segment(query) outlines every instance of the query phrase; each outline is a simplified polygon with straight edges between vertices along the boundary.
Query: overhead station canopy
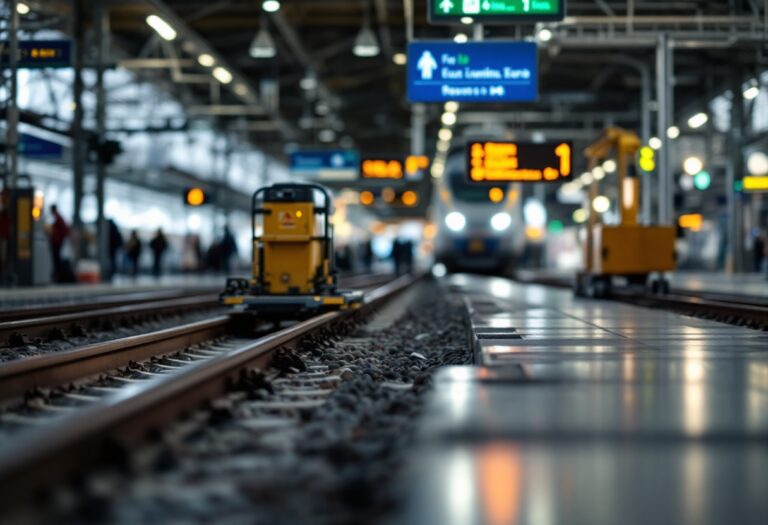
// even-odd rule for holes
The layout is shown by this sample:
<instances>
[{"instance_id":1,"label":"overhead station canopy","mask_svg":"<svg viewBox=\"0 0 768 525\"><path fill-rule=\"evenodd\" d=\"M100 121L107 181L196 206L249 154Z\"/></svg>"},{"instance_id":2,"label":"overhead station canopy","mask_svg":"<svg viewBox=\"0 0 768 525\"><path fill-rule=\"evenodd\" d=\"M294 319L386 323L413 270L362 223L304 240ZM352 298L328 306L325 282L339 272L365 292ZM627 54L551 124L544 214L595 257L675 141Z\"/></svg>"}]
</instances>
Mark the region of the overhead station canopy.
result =
<instances>
[{"instance_id":1,"label":"overhead station canopy","mask_svg":"<svg viewBox=\"0 0 768 525\"><path fill-rule=\"evenodd\" d=\"M562 20L564 16L564 6L565 0L429 0L429 22L435 24L446 24L461 23L463 17L471 17L475 21L485 23L507 23L511 21L521 21L529 22Z\"/></svg>"},{"instance_id":2,"label":"overhead station canopy","mask_svg":"<svg viewBox=\"0 0 768 525\"><path fill-rule=\"evenodd\" d=\"M467 149L467 171L471 182L556 182L571 178L573 161L572 154L572 146L570 142L555 142L539 143L500 141L471 141Z\"/></svg>"}]
</instances>

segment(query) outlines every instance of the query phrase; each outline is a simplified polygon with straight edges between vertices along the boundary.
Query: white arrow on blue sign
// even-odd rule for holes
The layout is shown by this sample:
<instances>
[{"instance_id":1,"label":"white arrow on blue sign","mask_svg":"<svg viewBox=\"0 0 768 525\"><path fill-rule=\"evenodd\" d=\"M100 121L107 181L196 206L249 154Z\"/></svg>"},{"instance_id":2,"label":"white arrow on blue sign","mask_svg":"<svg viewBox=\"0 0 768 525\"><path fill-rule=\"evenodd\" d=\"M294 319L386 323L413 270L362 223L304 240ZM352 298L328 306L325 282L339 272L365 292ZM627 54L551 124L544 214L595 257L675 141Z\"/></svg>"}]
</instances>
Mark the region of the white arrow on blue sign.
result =
<instances>
[{"instance_id":1,"label":"white arrow on blue sign","mask_svg":"<svg viewBox=\"0 0 768 525\"><path fill-rule=\"evenodd\" d=\"M464 43L424 41L411 43L408 47L408 97L411 102L443 102L447 101L470 102L525 102L536 101L538 97L538 68L537 47L535 43L523 42L486 42Z\"/></svg>"}]
</instances>

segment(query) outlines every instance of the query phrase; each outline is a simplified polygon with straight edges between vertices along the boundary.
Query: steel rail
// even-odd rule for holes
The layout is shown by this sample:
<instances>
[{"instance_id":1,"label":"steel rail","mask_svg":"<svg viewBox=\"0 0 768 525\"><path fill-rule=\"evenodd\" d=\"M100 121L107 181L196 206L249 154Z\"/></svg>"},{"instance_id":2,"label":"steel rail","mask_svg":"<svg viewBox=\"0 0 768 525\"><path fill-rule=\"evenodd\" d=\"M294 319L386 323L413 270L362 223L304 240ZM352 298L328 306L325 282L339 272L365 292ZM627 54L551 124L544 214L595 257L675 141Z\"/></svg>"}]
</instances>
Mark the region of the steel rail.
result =
<instances>
[{"instance_id":1,"label":"steel rail","mask_svg":"<svg viewBox=\"0 0 768 525\"><path fill-rule=\"evenodd\" d=\"M180 350L187 346L214 339L226 333L230 318L223 314L211 318L157 331L86 345L72 349L23 358L0 364L0 401L21 396L30 389L57 386L121 367L129 363ZM361 275L342 279L342 284L349 287L369 288L392 281L392 275ZM217 303L209 296L204 296L209 300Z\"/></svg>"},{"instance_id":2,"label":"steel rail","mask_svg":"<svg viewBox=\"0 0 768 525\"><path fill-rule=\"evenodd\" d=\"M103 322L107 320L114 320L130 316L138 316L206 308L213 308L218 306L218 294L206 294L128 305L111 307L103 309L80 311L0 323L0 341L9 341L10 336L17 335L30 338L39 337L47 337L55 331L67 331L78 325L86 328L96 322Z\"/></svg>"},{"instance_id":3,"label":"steel rail","mask_svg":"<svg viewBox=\"0 0 768 525\"><path fill-rule=\"evenodd\" d=\"M66 314L113 307L126 306L162 300L167 300L210 295L215 290L205 291L183 292L169 290L157 292L138 292L97 295L88 298L82 297L77 300L61 301L54 304L40 304L0 309L0 323L32 318Z\"/></svg>"},{"instance_id":4,"label":"steel rail","mask_svg":"<svg viewBox=\"0 0 768 525\"><path fill-rule=\"evenodd\" d=\"M170 376L151 379L125 387L115 394L64 419L60 423L47 425L26 434L22 442L15 443L3 451L0 461L0 503L9 507L33 500L43 488L96 461L114 459L116 451L121 453L149 436L155 430L198 407L203 403L225 394L243 370L266 367L276 349L297 344L303 337L332 328L354 316L369 314L375 307L412 285L418 279L405 275L366 294L363 305L357 309L325 313L292 326L264 336L226 354L193 364Z\"/></svg>"},{"instance_id":5,"label":"steel rail","mask_svg":"<svg viewBox=\"0 0 768 525\"><path fill-rule=\"evenodd\" d=\"M50 387L61 385L124 366L131 362L173 352L188 346L218 337L225 334L230 317L223 315L201 321L139 335L132 336L26 358L0 364L0 400L19 397L32 388Z\"/></svg>"},{"instance_id":6,"label":"steel rail","mask_svg":"<svg viewBox=\"0 0 768 525\"><path fill-rule=\"evenodd\" d=\"M763 297L715 292L700 291L680 289L674 289L668 294L657 294L641 291L636 291L629 288L618 288L614 287L605 299L622 301L649 307L660 307L703 315L711 315L725 318L742 319L747 322L762 326L768 326L768 301ZM525 284L535 284L552 287L572 289L573 285L572 278L545 277L538 277L526 278L519 281Z\"/></svg>"}]
</instances>

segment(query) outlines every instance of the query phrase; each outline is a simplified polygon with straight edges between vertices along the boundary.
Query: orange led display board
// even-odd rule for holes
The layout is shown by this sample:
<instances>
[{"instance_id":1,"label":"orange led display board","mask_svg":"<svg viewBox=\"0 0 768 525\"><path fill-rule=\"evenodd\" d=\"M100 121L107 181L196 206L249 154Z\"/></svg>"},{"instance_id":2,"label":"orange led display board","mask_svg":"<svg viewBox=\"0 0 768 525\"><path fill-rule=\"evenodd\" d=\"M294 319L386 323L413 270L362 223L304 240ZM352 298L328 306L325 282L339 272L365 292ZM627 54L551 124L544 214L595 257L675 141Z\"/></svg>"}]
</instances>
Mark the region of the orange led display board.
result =
<instances>
[{"instance_id":1,"label":"orange led display board","mask_svg":"<svg viewBox=\"0 0 768 525\"><path fill-rule=\"evenodd\" d=\"M539 143L504 141L471 141L467 149L467 171L470 182L482 183L536 182L554 182L571 179L572 175L573 157L572 144L568 142L557 142Z\"/></svg>"},{"instance_id":2,"label":"orange led display board","mask_svg":"<svg viewBox=\"0 0 768 525\"><path fill-rule=\"evenodd\" d=\"M399 180L405 178L412 179L416 178L425 170L429 167L429 158L421 155L411 155L404 158L370 158L362 161L360 171L362 179Z\"/></svg>"}]
</instances>

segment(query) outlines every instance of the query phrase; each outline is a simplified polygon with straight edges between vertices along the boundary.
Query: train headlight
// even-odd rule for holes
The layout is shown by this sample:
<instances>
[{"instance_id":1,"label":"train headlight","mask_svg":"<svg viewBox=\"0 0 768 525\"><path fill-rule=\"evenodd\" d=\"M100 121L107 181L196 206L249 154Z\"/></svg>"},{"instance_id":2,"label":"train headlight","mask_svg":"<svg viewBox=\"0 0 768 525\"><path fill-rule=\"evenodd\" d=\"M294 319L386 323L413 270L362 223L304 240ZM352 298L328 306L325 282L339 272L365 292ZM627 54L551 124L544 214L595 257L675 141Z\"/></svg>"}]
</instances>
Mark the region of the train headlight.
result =
<instances>
[{"instance_id":1,"label":"train headlight","mask_svg":"<svg viewBox=\"0 0 768 525\"><path fill-rule=\"evenodd\" d=\"M462 213L454 211L448 214L445 218L445 223L448 228L455 232L463 230L466 224L466 218Z\"/></svg>"},{"instance_id":2,"label":"train headlight","mask_svg":"<svg viewBox=\"0 0 768 525\"><path fill-rule=\"evenodd\" d=\"M493 229L500 232L505 230L511 226L512 220L511 216L507 213L502 212L496 214L492 217L490 222Z\"/></svg>"}]
</instances>

